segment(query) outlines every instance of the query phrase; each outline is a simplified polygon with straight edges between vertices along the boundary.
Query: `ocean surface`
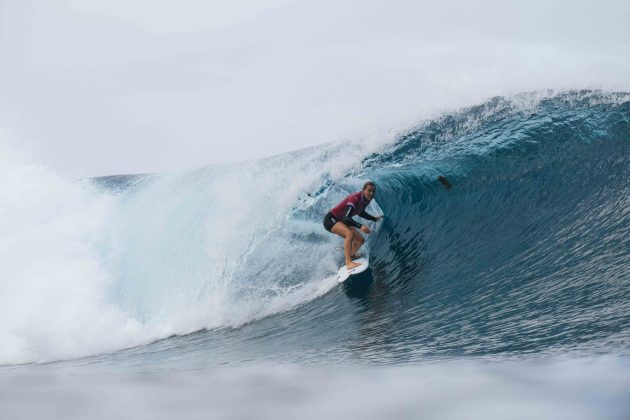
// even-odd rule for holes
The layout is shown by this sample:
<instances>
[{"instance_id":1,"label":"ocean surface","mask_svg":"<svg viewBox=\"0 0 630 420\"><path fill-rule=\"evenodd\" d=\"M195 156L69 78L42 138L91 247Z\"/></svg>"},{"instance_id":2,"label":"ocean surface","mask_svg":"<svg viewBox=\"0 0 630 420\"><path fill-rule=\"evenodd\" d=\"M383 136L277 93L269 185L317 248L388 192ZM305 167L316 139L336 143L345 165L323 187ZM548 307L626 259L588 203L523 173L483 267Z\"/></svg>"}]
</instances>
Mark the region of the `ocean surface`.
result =
<instances>
[{"instance_id":1,"label":"ocean surface","mask_svg":"<svg viewBox=\"0 0 630 420\"><path fill-rule=\"evenodd\" d=\"M37 166L7 161L1 166L0 241L0 419L37 418L299 418L630 418L630 94L625 92L565 91L528 93L492 99L469 108L452 111L376 141L336 142L253 161L207 166L181 173L113 176L76 181L65 179ZM333 278L342 261L341 240L322 229L322 216L347 194L359 190L367 179L377 183L377 205L367 211L384 214L362 251L370 257L371 269L339 286ZM445 175L454 187L447 191L436 179Z\"/></svg>"}]
</instances>

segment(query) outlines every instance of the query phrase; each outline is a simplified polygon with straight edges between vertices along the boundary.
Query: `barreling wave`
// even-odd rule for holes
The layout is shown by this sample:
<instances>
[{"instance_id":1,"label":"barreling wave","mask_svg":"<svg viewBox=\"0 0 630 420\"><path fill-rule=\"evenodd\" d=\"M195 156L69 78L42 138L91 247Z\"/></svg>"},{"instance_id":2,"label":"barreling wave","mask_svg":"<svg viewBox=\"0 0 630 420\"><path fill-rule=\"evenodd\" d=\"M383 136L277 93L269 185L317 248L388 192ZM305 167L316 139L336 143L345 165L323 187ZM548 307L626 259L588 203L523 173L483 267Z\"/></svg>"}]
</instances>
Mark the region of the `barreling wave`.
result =
<instances>
[{"instance_id":1,"label":"barreling wave","mask_svg":"<svg viewBox=\"0 0 630 420\"><path fill-rule=\"evenodd\" d=\"M166 359L178 359L183 353L219 363L276 358L300 360L365 360L394 363L464 355L500 358L552 352L627 353L630 340L630 277L630 155L630 94L583 91L495 98L483 104L435 119L405 132L387 145L370 148L358 143L335 143L250 162L206 167L180 174L100 178L79 187L40 173L31 174L38 196L49 197L51 188L73 204L74 217L67 217L69 205L54 202L44 211L26 201L9 219L15 227L5 243L3 259L20 262L3 267L5 309L15 322L3 317L1 363L42 361L115 351L175 335L151 346ZM372 269L364 276L337 288L333 276L341 260L335 248L340 242L321 228L322 215L344 195L357 189L368 178L378 183L377 199L387 217L367 243ZM16 300L34 294L39 305L16 305ZM435 179L444 174L454 186L448 191ZM126 358L140 357L141 351L134 349L120 353ZM52 293L54 301L41 304Z\"/></svg>"},{"instance_id":2,"label":"barreling wave","mask_svg":"<svg viewBox=\"0 0 630 420\"><path fill-rule=\"evenodd\" d=\"M533 107L514 107L514 102L500 97L472 109L434 121L404 136L386 153L373 157L366 168L380 184L379 197L390 218L373 246L374 264L395 294L404 295L404 314L412 306L415 316L400 316L395 325L407 338L408 349L421 348L423 352L436 354L503 355L574 349L590 352L627 352L630 335L630 304L626 297L630 289L630 117L629 95L605 95L594 92L571 92L541 100ZM447 192L434 180L437 174L445 174L456 187Z\"/></svg>"}]
</instances>

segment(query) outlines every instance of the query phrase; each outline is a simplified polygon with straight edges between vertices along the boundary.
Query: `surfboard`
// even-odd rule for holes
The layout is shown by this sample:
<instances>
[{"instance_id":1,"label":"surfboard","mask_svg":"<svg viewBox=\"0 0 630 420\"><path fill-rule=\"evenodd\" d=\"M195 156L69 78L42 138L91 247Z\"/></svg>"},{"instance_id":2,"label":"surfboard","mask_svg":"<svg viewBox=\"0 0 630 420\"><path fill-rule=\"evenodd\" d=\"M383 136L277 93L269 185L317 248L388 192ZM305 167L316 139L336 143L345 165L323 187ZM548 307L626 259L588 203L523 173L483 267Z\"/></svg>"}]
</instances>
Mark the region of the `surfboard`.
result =
<instances>
[{"instance_id":1,"label":"surfboard","mask_svg":"<svg viewBox=\"0 0 630 420\"><path fill-rule=\"evenodd\" d=\"M337 276L337 282L341 283L348 279L351 276L365 271L369 266L369 258L359 258L352 261L362 264L352 269L348 270L345 264L339 269Z\"/></svg>"}]
</instances>

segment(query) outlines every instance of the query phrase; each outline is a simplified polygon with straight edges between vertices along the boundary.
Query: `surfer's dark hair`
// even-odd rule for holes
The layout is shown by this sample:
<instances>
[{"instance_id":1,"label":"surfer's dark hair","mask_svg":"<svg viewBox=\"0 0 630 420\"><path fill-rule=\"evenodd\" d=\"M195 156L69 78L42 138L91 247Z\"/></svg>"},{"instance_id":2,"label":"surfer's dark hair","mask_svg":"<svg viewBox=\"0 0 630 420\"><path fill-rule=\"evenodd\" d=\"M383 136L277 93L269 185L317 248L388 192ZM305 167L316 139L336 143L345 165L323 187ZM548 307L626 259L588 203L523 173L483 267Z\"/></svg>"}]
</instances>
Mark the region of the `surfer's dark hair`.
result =
<instances>
[{"instance_id":1,"label":"surfer's dark hair","mask_svg":"<svg viewBox=\"0 0 630 420\"><path fill-rule=\"evenodd\" d=\"M370 181L369 181L365 183L362 189L363 190L365 190L368 186L372 186L372 187L376 188L376 184L374 182Z\"/></svg>"}]
</instances>

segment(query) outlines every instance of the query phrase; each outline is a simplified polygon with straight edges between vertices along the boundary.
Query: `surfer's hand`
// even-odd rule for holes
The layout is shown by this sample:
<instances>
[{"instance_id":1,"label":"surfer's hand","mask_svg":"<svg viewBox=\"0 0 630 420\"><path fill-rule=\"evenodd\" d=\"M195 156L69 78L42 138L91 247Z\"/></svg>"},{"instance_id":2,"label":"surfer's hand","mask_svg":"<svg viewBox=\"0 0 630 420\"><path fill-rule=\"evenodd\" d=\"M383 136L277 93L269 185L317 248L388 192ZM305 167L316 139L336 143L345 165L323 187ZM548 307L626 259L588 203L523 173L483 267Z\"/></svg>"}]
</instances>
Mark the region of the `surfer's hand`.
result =
<instances>
[{"instance_id":1,"label":"surfer's hand","mask_svg":"<svg viewBox=\"0 0 630 420\"><path fill-rule=\"evenodd\" d=\"M371 231L366 225L362 225L360 229L363 232L370 235Z\"/></svg>"}]
</instances>

